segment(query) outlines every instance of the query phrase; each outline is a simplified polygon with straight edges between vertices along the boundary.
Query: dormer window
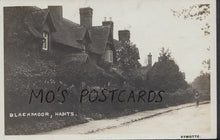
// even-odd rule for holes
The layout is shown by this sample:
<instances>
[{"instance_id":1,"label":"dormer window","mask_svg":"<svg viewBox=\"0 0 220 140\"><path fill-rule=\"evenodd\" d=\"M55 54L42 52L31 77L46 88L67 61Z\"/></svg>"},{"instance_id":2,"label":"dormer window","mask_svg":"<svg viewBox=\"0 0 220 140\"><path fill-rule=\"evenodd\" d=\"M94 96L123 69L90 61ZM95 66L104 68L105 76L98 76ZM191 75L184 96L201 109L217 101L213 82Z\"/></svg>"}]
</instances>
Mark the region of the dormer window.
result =
<instances>
[{"instance_id":1,"label":"dormer window","mask_svg":"<svg viewBox=\"0 0 220 140\"><path fill-rule=\"evenodd\" d=\"M47 32L43 32L43 39L42 50L48 51L49 43L49 34Z\"/></svg>"}]
</instances>

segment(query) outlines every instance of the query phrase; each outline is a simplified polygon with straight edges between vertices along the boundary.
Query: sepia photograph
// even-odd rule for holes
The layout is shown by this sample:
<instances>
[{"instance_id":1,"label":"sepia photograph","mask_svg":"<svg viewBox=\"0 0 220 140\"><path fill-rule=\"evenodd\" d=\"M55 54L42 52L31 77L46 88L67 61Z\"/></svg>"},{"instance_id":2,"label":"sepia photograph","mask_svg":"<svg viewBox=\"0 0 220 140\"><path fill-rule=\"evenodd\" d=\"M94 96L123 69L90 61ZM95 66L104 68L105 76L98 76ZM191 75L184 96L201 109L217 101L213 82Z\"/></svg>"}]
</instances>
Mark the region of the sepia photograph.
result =
<instances>
[{"instance_id":1,"label":"sepia photograph","mask_svg":"<svg viewBox=\"0 0 220 140\"><path fill-rule=\"evenodd\" d=\"M62 1L50 0L45 1L41 0L35 1L21 0L23 1L3 1L2 11L3 27L1 53L3 57L2 91L1 97L4 105L2 109L4 124L3 130L5 139L22 136L32 138L48 139L48 135L52 139L76 138L81 139L157 139L161 138L180 139L209 139L217 137L216 88L216 0L210 0L112 0L108 1L94 0L66 0Z\"/></svg>"}]
</instances>

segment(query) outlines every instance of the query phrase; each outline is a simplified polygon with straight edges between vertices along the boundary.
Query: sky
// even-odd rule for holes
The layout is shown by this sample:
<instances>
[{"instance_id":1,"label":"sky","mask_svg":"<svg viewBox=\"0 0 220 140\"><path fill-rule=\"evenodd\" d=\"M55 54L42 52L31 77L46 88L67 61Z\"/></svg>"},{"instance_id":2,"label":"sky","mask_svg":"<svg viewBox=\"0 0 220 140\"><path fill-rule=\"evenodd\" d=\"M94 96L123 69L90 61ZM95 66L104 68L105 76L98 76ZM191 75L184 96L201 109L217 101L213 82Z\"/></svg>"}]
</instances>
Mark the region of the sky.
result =
<instances>
[{"instance_id":1,"label":"sky","mask_svg":"<svg viewBox=\"0 0 220 140\"><path fill-rule=\"evenodd\" d=\"M162 47L168 48L171 52L172 57L178 65L181 71L185 73L186 77L186 81L191 82L198 76L203 68L202 61L210 57L210 52L206 51L208 47L214 48L213 43L213 35L205 36L201 28L207 21L213 28L212 24L214 24L212 16L210 16L204 21L186 20L173 16L171 9L176 10L180 10L188 7L194 4L211 2L210 1L198 0L127 0L71 0L73 1L67 0L60 1L48 0L43 2L39 0L30 2L23 0L23 5L34 5L43 8L47 8L48 5L63 5L63 16L68 19L73 21L79 24L79 8L90 6L93 10L93 26L100 26L105 17L112 17L112 21L114 22L114 38L118 40L118 30L122 30L126 29L130 30L131 36L131 41L138 47L140 55L140 63L144 66L147 56L151 51L153 62L154 64L158 59L159 53ZM18 5L14 1L10 0L7 3L11 5Z\"/></svg>"}]
</instances>

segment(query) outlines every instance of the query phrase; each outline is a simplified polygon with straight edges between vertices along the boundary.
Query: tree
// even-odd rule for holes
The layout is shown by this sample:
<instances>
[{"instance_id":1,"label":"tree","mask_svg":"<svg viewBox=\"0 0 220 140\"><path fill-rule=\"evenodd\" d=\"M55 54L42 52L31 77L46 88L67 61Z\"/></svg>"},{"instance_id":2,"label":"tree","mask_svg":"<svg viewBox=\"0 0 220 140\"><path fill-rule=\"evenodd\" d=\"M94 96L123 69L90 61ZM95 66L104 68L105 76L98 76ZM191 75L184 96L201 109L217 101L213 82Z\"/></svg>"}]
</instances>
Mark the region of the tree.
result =
<instances>
[{"instance_id":1,"label":"tree","mask_svg":"<svg viewBox=\"0 0 220 140\"><path fill-rule=\"evenodd\" d=\"M173 59L171 57L171 53L168 48L166 51L164 47L162 47L161 52L159 54L159 61L164 61Z\"/></svg>"},{"instance_id":2,"label":"tree","mask_svg":"<svg viewBox=\"0 0 220 140\"><path fill-rule=\"evenodd\" d=\"M183 9L180 11L171 10L173 13L173 15L179 18L183 17L184 19L197 20L205 23L205 25L200 29L204 32L204 36L209 36L210 34L210 26L208 22L206 21L205 21L210 14L210 5L208 4L196 4L198 5L193 5L185 9ZM210 74L209 72L211 67L210 66L210 57L209 59L205 59L202 63L204 66L205 70L201 70L200 75L197 77L195 79L192 84L193 88L194 88L200 92L204 93L210 93ZM210 45L209 48L206 49L209 51L210 51Z\"/></svg>"},{"instance_id":3,"label":"tree","mask_svg":"<svg viewBox=\"0 0 220 140\"><path fill-rule=\"evenodd\" d=\"M204 66L205 70L203 70L199 73L201 74L195 78L192 84L192 87L201 93L208 94L210 94L210 59L206 59L208 60L204 60L202 63ZM208 48L207 51L210 51L210 48Z\"/></svg>"},{"instance_id":4,"label":"tree","mask_svg":"<svg viewBox=\"0 0 220 140\"><path fill-rule=\"evenodd\" d=\"M198 5L193 5L188 8L184 9L183 9L180 11L176 11L172 9L171 10L174 16L178 17L179 18L183 17L185 20L188 19L201 21L205 22L205 23L204 27L201 27L201 30L204 31L204 35L206 36L210 35L210 26L208 22L206 21L205 21L210 14L210 4L196 4ZM208 69L209 72L210 68L210 59L207 59L202 62L204 66L204 67ZM206 49L209 51L210 51L210 45L209 48Z\"/></svg>"},{"instance_id":5,"label":"tree","mask_svg":"<svg viewBox=\"0 0 220 140\"><path fill-rule=\"evenodd\" d=\"M179 11L178 11L171 9L172 12L174 16L179 17L177 18L182 18L186 20L186 19L202 21L206 23L205 24L204 27L201 27L201 30L204 31L204 35L206 36L210 34L210 27L209 23L204 20L210 15L210 5L208 4L195 4L197 5L193 5L185 9L183 9Z\"/></svg>"},{"instance_id":6,"label":"tree","mask_svg":"<svg viewBox=\"0 0 220 140\"><path fill-rule=\"evenodd\" d=\"M206 72L205 73L210 73L210 68L211 68L210 58L209 59L205 59L205 60L204 59L202 63ZM210 47L209 48L207 48L208 53L210 51ZM204 73L204 72L203 73Z\"/></svg>"},{"instance_id":7,"label":"tree","mask_svg":"<svg viewBox=\"0 0 220 140\"><path fill-rule=\"evenodd\" d=\"M210 83L209 85L210 81L210 74L208 73L203 73L203 74L199 76L196 78L195 79L192 84L192 86L196 89L200 91L206 91L206 93L209 93L210 87Z\"/></svg>"},{"instance_id":8,"label":"tree","mask_svg":"<svg viewBox=\"0 0 220 140\"><path fill-rule=\"evenodd\" d=\"M169 49L162 48L160 53L159 56L159 61L155 63L148 73L147 74L147 84L151 90L162 90L170 92L174 92L178 89L185 89L187 86L187 84L185 80L184 81L184 76L182 72L179 71L179 67L171 57L171 53L169 50Z\"/></svg>"},{"instance_id":9,"label":"tree","mask_svg":"<svg viewBox=\"0 0 220 140\"><path fill-rule=\"evenodd\" d=\"M123 42L116 51L116 63L118 67L125 71L129 71L140 67L141 65L138 60L140 58L139 56L139 52L137 46L129 42Z\"/></svg>"}]
</instances>

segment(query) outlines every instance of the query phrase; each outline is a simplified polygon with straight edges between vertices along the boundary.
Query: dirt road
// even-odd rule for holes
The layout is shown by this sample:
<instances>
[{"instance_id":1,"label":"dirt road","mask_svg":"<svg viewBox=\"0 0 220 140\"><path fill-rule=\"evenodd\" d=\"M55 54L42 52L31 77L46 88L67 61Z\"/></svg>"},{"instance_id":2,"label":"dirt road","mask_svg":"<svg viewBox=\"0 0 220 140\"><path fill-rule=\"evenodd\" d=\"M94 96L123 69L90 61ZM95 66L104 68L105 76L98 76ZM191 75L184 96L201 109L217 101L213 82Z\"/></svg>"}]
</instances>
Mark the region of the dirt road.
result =
<instances>
[{"instance_id":1,"label":"dirt road","mask_svg":"<svg viewBox=\"0 0 220 140\"><path fill-rule=\"evenodd\" d=\"M171 107L153 110L151 111L146 111L140 112L133 114L112 119L94 120L89 121L88 123L76 125L45 133L43 134L102 134L123 134L154 133L179 133L184 132L195 133L208 132L210 129L210 104L203 104L198 107L195 106L195 103L191 104L187 104Z\"/></svg>"}]
</instances>

